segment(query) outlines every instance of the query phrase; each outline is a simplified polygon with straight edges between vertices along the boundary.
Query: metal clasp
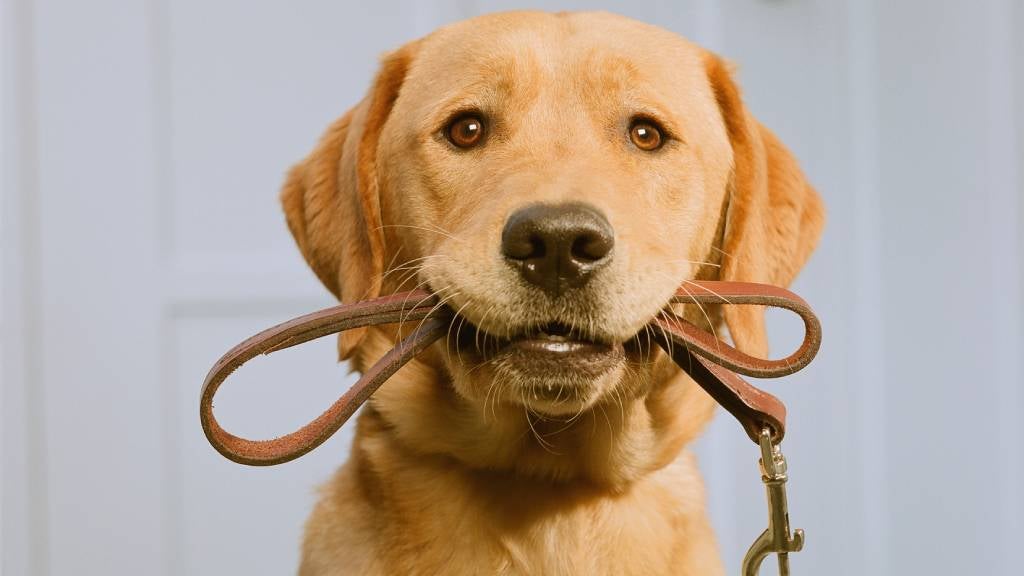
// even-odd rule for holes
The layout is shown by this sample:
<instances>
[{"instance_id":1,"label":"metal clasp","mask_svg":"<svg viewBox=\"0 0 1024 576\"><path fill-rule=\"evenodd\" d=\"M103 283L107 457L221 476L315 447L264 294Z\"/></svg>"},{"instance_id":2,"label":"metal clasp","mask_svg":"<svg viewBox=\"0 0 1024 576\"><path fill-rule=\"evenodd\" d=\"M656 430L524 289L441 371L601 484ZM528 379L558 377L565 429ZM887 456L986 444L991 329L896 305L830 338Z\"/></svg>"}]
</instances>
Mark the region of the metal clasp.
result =
<instances>
[{"instance_id":1,"label":"metal clasp","mask_svg":"<svg viewBox=\"0 0 1024 576\"><path fill-rule=\"evenodd\" d=\"M754 542L743 559L742 568L742 576L757 576L762 562L766 556L772 553L777 553L779 576L790 576L788 553L801 551L804 543L804 532L800 529L795 530L791 536L785 487L787 479L787 464L778 444L773 444L770 428L764 427L761 432L759 439L761 454L759 463L763 481L766 487L769 513L768 527Z\"/></svg>"}]
</instances>

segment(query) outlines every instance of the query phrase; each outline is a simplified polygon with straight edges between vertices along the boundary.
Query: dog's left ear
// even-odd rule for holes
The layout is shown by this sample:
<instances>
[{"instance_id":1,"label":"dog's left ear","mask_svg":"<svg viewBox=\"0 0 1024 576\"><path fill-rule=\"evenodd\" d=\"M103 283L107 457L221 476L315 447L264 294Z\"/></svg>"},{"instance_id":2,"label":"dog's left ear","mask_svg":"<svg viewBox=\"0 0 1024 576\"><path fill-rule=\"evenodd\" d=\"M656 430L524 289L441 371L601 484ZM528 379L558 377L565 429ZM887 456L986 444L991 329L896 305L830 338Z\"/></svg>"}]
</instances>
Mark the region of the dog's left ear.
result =
<instances>
[{"instance_id":1,"label":"dog's left ear","mask_svg":"<svg viewBox=\"0 0 1024 576\"><path fill-rule=\"evenodd\" d=\"M747 110L724 62L716 56L708 54L705 61L707 74L722 115L733 151L733 164L728 193L721 274L723 280L757 282L788 286L808 259L818 241L825 219L823 204L819 196L807 181L795 158L771 132L760 124ZM734 343L746 353L766 357L768 348L763 306L724 306L724 316Z\"/></svg>"},{"instance_id":2,"label":"dog's left ear","mask_svg":"<svg viewBox=\"0 0 1024 576\"><path fill-rule=\"evenodd\" d=\"M379 135L399 94L416 45L411 43L384 57L371 89L363 100L330 126L313 151L290 171L280 196L289 227L305 259L328 290L342 302L349 303L376 297L380 294L383 273L385 246L382 229L377 162ZM363 339L366 328L343 332L339 337L339 354L342 360L348 358Z\"/></svg>"}]
</instances>

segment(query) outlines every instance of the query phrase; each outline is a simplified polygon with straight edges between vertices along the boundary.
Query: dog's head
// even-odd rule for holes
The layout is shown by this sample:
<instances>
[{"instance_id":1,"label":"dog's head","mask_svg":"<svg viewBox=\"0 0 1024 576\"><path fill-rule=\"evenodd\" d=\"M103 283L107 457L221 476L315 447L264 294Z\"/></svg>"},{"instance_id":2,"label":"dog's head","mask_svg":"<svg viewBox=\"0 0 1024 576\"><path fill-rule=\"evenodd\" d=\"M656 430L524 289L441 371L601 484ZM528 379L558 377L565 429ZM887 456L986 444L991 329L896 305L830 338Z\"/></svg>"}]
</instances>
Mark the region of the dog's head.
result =
<instances>
[{"instance_id":1,"label":"dog's head","mask_svg":"<svg viewBox=\"0 0 1024 576\"><path fill-rule=\"evenodd\" d=\"M655 407L652 392L682 379L644 335L643 328L686 280L718 278L788 285L811 252L823 222L821 203L787 150L748 113L723 61L666 30L607 14L510 13L482 17L449 26L387 55L367 97L330 128L312 154L291 171L282 195L288 223L303 253L323 283L342 301L351 302L414 287L427 288L458 314L447 339L435 352L430 374L412 378L452 390L394 399L396 403L448 402L495 417L505 407L532 426L539 420L571 420L606 404L642 403L650 421L660 409L672 413L678 406ZM721 311L734 342L750 353L766 354L763 311L751 306ZM342 335L339 350L362 368L386 349L385 332L363 330ZM687 316L711 329L721 322L719 310L687 310ZM387 400L402 389L389 384L378 395L379 409L403 419ZM681 396L661 394L667 403Z\"/></svg>"}]
</instances>

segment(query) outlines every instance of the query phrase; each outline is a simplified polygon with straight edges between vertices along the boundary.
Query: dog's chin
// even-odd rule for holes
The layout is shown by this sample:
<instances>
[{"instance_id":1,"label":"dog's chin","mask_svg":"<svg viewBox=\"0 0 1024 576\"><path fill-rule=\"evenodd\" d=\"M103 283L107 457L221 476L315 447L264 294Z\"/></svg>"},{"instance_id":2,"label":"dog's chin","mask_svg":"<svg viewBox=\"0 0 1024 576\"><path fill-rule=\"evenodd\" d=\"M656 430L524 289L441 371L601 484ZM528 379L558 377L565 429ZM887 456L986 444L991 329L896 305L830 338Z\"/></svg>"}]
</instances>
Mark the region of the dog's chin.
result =
<instances>
[{"instance_id":1,"label":"dog's chin","mask_svg":"<svg viewBox=\"0 0 1024 576\"><path fill-rule=\"evenodd\" d=\"M593 404L614 387L624 372L630 348L639 345L588 338L556 322L506 337L497 337L480 331L466 322L454 342L457 347L457 359L464 373L487 388L483 399L521 405L531 412L549 416L575 415Z\"/></svg>"}]
</instances>

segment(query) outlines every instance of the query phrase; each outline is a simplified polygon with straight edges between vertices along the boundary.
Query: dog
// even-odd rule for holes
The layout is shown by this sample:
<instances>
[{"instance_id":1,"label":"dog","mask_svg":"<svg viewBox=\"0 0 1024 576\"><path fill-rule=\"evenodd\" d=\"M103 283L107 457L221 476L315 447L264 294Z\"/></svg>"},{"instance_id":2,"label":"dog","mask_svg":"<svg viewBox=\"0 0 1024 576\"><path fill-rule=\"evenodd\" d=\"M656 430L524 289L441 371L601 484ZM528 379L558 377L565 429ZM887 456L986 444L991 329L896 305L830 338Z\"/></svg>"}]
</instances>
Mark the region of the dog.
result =
<instances>
[{"instance_id":1,"label":"dog","mask_svg":"<svg viewBox=\"0 0 1024 576\"><path fill-rule=\"evenodd\" d=\"M448 335L401 370L373 396L358 417L350 458L325 486L305 529L300 576L465 574L716 575L723 570L705 507L704 487L689 445L713 416L716 403L647 338L643 328L689 279L720 279L788 285L812 253L824 223L822 202L785 146L747 111L725 61L667 30L611 14L515 12L483 16L445 26L386 55L366 97L327 129L312 153L289 172L281 196L287 222L305 259L323 284L342 302L354 302L417 287L431 291L456 314ZM758 307L681 307L677 312L756 356L768 353L763 310ZM412 328L392 325L348 332L339 337L339 356L359 372L368 368Z\"/></svg>"}]
</instances>

